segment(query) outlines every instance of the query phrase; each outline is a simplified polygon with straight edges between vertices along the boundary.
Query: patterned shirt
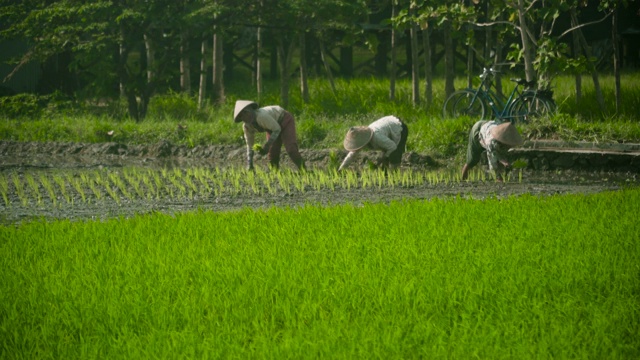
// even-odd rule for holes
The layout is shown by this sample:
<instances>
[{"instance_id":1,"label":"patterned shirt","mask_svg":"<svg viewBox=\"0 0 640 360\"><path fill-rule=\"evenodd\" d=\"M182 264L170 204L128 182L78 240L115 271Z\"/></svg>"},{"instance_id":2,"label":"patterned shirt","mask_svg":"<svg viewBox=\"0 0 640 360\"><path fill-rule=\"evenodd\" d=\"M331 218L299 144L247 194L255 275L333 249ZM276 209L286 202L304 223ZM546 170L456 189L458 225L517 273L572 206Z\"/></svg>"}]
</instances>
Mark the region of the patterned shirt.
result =
<instances>
[{"instance_id":1,"label":"patterned shirt","mask_svg":"<svg viewBox=\"0 0 640 360\"><path fill-rule=\"evenodd\" d=\"M489 121L482 125L479 132L479 141L481 146L486 150L489 169L495 171L498 167L501 160L507 162L507 155L508 147L494 139L491 133L492 128L499 124L497 121Z\"/></svg>"},{"instance_id":2,"label":"patterned shirt","mask_svg":"<svg viewBox=\"0 0 640 360\"><path fill-rule=\"evenodd\" d=\"M373 130L373 136L367 146L374 150L384 151L384 157L389 157L389 155L395 151L401 139L402 129L402 123L396 116L387 116L377 120L369 125L368 127ZM354 159L357 151L350 151L339 167L339 170L349 165Z\"/></svg>"}]
</instances>

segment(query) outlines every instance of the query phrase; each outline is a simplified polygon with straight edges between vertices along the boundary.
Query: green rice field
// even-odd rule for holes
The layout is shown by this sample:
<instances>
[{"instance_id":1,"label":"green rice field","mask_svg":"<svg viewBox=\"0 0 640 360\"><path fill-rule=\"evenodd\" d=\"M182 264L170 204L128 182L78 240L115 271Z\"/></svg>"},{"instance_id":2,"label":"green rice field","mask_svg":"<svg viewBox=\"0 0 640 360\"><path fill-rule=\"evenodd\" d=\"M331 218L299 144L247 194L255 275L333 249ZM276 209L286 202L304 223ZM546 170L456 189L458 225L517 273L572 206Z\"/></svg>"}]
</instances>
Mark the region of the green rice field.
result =
<instances>
[{"instance_id":1,"label":"green rice field","mask_svg":"<svg viewBox=\"0 0 640 360\"><path fill-rule=\"evenodd\" d=\"M478 200L455 197L327 207L314 206L221 212L197 211L171 215L153 214L100 221L38 221L0 227L0 359L267 359L302 358L358 359L362 358L491 359L640 359L640 219L640 188L585 195L525 196Z\"/></svg>"}]
</instances>

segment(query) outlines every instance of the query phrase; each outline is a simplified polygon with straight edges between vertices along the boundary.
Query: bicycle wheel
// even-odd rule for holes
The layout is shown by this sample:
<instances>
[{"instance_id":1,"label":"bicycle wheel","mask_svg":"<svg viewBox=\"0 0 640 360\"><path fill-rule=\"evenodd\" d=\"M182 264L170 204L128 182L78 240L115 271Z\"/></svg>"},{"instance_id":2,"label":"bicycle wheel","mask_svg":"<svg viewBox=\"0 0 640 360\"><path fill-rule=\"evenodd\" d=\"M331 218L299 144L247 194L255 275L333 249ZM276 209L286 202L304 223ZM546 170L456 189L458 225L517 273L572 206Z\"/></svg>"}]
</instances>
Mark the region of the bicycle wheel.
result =
<instances>
[{"instance_id":1,"label":"bicycle wheel","mask_svg":"<svg viewBox=\"0 0 640 360\"><path fill-rule=\"evenodd\" d=\"M485 112L485 105L481 98L477 96L475 90L464 89L456 91L449 96L445 102L443 108L443 116L446 118L454 118L462 116L467 116L480 119L484 118Z\"/></svg>"},{"instance_id":2,"label":"bicycle wheel","mask_svg":"<svg viewBox=\"0 0 640 360\"><path fill-rule=\"evenodd\" d=\"M513 123L521 122L526 123L542 117L549 116L553 110L547 99L539 97L534 93L524 93L511 104L508 112L509 116L509 120Z\"/></svg>"}]
</instances>

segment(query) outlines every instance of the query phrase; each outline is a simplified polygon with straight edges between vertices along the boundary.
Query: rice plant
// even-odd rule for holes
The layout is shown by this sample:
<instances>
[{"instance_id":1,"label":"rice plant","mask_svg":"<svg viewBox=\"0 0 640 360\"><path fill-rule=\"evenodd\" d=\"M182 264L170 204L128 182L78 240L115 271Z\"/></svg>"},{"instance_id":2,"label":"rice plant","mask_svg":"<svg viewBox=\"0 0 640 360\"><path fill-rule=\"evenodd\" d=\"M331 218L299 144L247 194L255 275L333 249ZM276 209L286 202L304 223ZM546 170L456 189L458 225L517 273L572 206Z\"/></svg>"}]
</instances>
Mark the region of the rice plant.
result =
<instances>
[{"instance_id":1,"label":"rice plant","mask_svg":"<svg viewBox=\"0 0 640 360\"><path fill-rule=\"evenodd\" d=\"M8 191L9 187L8 186L8 182L7 178L3 175L0 175L0 194L1 194L5 204L5 206L9 207L10 206L10 202L8 196Z\"/></svg>"},{"instance_id":2,"label":"rice plant","mask_svg":"<svg viewBox=\"0 0 640 360\"><path fill-rule=\"evenodd\" d=\"M40 182L47 193L53 205L56 206L57 204L57 196L53 186L47 176L43 174L42 173L39 177Z\"/></svg>"},{"instance_id":3,"label":"rice plant","mask_svg":"<svg viewBox=\"0 0 640 360\"><path fill-rule=\"evenodd\" d=\"M42 196L40 190L39 185L34 178L32 174L27 173L26 175L25 173L25 178L30 189L38 205L42 204Z\"/></svg>"},{"instance_id":4,"label":"rice plant","mask_svg":"<svg viewBox=\"0 0 640 360\"><path fill-rule=\"evenodd\" d=\"M14 186L16 192L23 206L27 206L28 202L28 198L21 180L18 174L14 173L12 175L12 182Z\"/></svg>"},{"instance_id":5,"label":"rice plant","mask_svg":"<svg viewBox=\"0 0 640 360\"><path fill-rule=\"evenodd\" d=\"M86 194L83 186L84 180L79 176L73 176L72 174L68 173L66 177L67 180L72 186L80 197L83 203L87 202Z\"/></svg>"}]
</instances>

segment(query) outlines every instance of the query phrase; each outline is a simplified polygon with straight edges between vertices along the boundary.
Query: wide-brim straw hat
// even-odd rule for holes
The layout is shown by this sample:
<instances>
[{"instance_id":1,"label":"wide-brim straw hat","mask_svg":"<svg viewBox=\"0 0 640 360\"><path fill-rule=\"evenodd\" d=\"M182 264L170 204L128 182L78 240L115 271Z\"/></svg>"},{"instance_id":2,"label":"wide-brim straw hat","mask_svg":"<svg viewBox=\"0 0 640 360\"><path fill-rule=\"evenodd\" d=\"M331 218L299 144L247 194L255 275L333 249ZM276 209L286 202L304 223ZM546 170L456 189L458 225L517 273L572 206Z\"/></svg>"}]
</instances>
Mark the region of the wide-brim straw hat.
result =
<instances>
[{"instance_id":1,"label":"wide-brim straw hat","mask_svg":"<svg viewBox=\"0 0 640 360\"><path fill-rule=\"evenodd\" d=\"M506 122L495 126L491 129L491 133L494 139L502 143L512 147L522 145L524 141L517 129L511 122Z\"/></svg>"},{"instance_id":2,"label":"wide-brim straw hat","mask_svg":"<svg viewBox=\"0 0 640 360\"><path fill-rule=\"evenodd\" d=\"M373 135L373 130L367 126L356 126L349 129L346 135L343 143L344 147L347 151L356 151L362 148L368 144L371 139Z\"/></svg>"},{"instance_id":3,"label":"wide-brim straw hat","mask_svg":"<svg viewBox=\"0 0 640 360\"><path fill-rule=\"evenodd\" d=\"M258 108L258 104L256 102L247 100L237 100L235 104L234 115L234 122L239 122L238 116L242 111L248 107L251 107L255 109Z\"/></svg>"}]
</instances>

